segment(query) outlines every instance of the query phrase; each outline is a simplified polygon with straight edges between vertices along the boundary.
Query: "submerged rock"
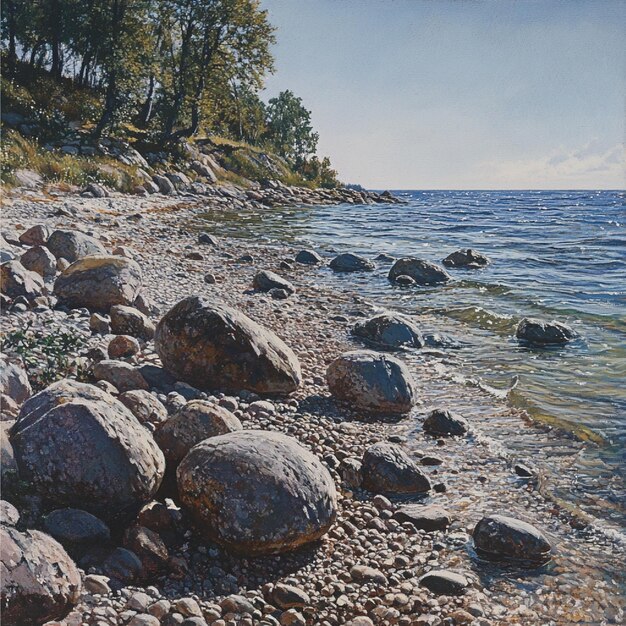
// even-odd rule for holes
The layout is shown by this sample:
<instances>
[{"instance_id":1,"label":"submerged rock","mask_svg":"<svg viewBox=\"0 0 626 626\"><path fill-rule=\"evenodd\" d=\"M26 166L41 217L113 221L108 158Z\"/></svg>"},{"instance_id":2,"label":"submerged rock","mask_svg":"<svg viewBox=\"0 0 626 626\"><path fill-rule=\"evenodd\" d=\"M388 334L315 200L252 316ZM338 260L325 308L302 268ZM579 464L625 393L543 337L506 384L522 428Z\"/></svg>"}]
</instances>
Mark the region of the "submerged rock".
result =
<instances>
[{"instance_id":1,"label":"submerged rock","mask_svg":"<svg viewBox=\"0 0 626 626\"><path fill-rule=\"evenodd\" d=\"M375 264L362 256L351 253L343 253L332 259L329 265L332 270L339 272L373 271L375 268Z\"/></svg>"},{"instance_id":2,"label":"submerged rock","mask_svg":"<svg viewBox=\"0 0 626 626\"><path fill-rule=\"evenodd\" d=\"M394 263L389 272L388 278L394 282L399 276L410 276L418 285L436 285L450 281L451 277L444 269L429 261L410 257L399 259Z\"/></svg>"},{"instance_id":3,"label":"submerged rock","mask_svg":"<svg viewBox=\"0 0 626 626\"><path fill-rule=\"evenodd\" d=\"M423 424L424 431L430 434L439 435L445 435L458 436L466 434L469 429L469 424L466 419L459 415L448 410L440 409L435 409L427 417Z\"/></svg>"},{"instance_id":4,"label":"submerged rock","mask_svg":"<svg viewBox=\"0 0 626 626\"><path fill-rule=\"evenodd\" d=\"M248 556L289 551L303 544L316 540L326 533L335 519L337 508L337 497L334 483L328 471L316 457L298 444L295 439L279 433L253 430L235 432L210 438L193 447L178 467L177 474L180 497L202 533L231 550Z\"/></svg>"},{"instance_id":5,"label":"submerged rock","mask_svg":"<svg viewBox=\"0 0 626 626\"><path fill-rule=\"evenodd\" d=\"M429 480L412 460L398 445L381 442L372 445L366 451L363 457L362 466L363 487L376 493L389 494L423 493L429 491L431 487Z\"/></svg>"},{"instance_id":6,"label":"submerged rock","mask_svg":"<svg viewBox=\"0 0 626 626\"><path fill-rule=\"evenodd\" d=\"M352 330L352 334L357 337L365 339L370 342L383 346L397 348L409 347L420 348L424 345L422 333L414 322L408 317L398 313L389 312L377 315L365 321L356 322Z\"/></svg>"},{"instance_id":7,"label":"submerged rock","mask_svg":"<svg viewBox=\"0 0 626 626\"><path fill-rule=\"evenodd\" d=\"M107 255L106 250L102 244L92 237L76 231L55 230L48 239L46 244L48 248L56 258L63 258L72 263L84 257L94 255Z\"/></svg>"},{"instance_id":8,"label":"submerged rock","mask_svg":"<svg viewBox=\"0 0 626 626\"><path fill-rule=\"evenodd\" d=\"M401 414L409 412L416 402L413 379L406 365L401 361L393 357L376 353L372 351L352 351L344 354L334 360L327 369L327 380L330 391L334 397L355 409L376 414Z\"/></svg>"},{"instance_id":9,"label":"submerged rock","mask_svg":"<svg viewBox=\"0 0 626 626\"><path fill-rule=\"evenodd\" d=\"M443 261L444 265L451 267L461 267L474 269L486 266L490 263L490 259L486 256L472 249L460 249L447 256Z\"/></svg>"},{"instance_id":10,"label":"submerged rock","mask_svg":"<svg viewBox=\"0 0 626 626\"><path fill-rule=\"evenodd\" d=\"M541 320L536 318L524 318L518 325L516 333L517 338L532 344L542 345L557 344L563 344L573 339L577 336L576 332L569 326L554 320L550 321Z\"/></svg>"},{"instance_id":11,"label":"submerged rock","mask_svg":"<svg viewBox=\"0 0 626 626\"><path fill-rule=\"evenodd\" d=\"M240 312L226 305L214 303L196 296L191 296L179 302L163 317L157 326L155 337L155 348L165 368L177 378L200 389L220 388L226 391L238 391L242 389L267 394L287 394L298 388L302 381L299 361L291 349L272 332L264 328Z\"/></svg>"},{"instance_id":12,"label":"submerged rock","mask_svg":"<svg viewBox=\"0 0 626 626\"><path fill-rule=\"evenodd\" d=\"M253 281L253 287L258 291L265 292L269 292L275 289L285 290L289 295L295 293L295 287L287 280L275 273L267 270L260 270L255 274Z\"/></svg>"}]
</instances>

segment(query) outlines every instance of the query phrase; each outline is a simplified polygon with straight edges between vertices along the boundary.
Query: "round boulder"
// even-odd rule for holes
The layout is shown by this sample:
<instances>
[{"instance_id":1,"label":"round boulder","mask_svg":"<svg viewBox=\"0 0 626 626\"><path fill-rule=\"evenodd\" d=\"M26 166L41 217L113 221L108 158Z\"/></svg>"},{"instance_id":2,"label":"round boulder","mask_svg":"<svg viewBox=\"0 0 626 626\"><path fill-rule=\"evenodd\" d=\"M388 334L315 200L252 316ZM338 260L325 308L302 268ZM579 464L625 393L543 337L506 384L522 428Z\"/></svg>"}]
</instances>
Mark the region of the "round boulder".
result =
<instances>
[{"instance_id":1,"label":"round boulder","mask_svg":"<svg viewBox=\"0 0 626 626\"><path fill-rule=\"evenodd\" d=\"M390 494L422 493L430 490L431 486L428 479L417 465L398 445L381 442L372 445L366 451L363 457L361 470L363 487L375 493Z\"/></svg>"},{"instance_id":2,"label":"round boulder","mask_svg":"<svg viewBox=\"0 0 626 626\"><path fill-rule=\"evenodd\" d=\"M299 445L296 440L280 433L252 430L235 432L207 439L194 447L183 460L177 471L178 484L181 501L195 520L201 532L230 550L248 555L253 555L284 552L318 539L330 528L336 516L337 500L335 485L327 469L314 455Z\"/></svg>"},{"instance_id":3,"label":"round boulder","mask_svg":"<svg viewBox=\"0 0 626 626\"><path fill-rule=\"evenodd\" d=\"M56 505L75 506L102 517L108 518L149 501L160 485L165 469L164 457L151 435L124 406L109 394L94 386L67 380L62 380L33 396L23 405L19 418L11 429L10 438L21 478L31 483L36 491Z\"/></svg>"},{"instance_id":4,"label":"round boulder","mask_svg":"<svg viewBox=\"0 0 626 626\"><path fill-rule=\"evenodd\" d=\"M289 294L295 293L295 287L287 280L275 273L267 270L260 270L255 274L253 281L253 286L257 291L264 292L269 292L274 289L280 289L285 291Z\"/></svg>"},{"instance_id":5,"label":"round boulder","mask_svg":"<svg viewBox=\"0 0 626 626\"><path fill-rule=\"evenodd\" d=\"M155 332L155 326L146 314L133 307L122 305L115 305L110 308L111 328L111 333L119 335L128 335L142 339L146 341L153 339Z\"/></svg>"},{"instance_id":6,"label":"round boulder","mask_svg":"<svg viewBox=\"0 0 626 626\"><path fill-rule=\"evenodd\" d=\"M399 259L394 263L389 272L388 278L394 282L398 276L410 276L418 285L434 285L447 282L451 279L450 275L442 268L432 262L415 258L410 257Z\"/></svg>"},{"instance_id":7,"label":"round boulder","mask_svg":"<svg viewBox=\"0 0 626 626\"><path fill-rule=\"evenodd\" d=\"M372 351L354 351L343 354L332 362L327 369L327 380L331 394L336 398L357 410L375 414L401 414L409 412L416 402L413 379L406 365L401 361L393 357L376 353Z\"/></svg>"},{"instance_id":8,"label":"round boulder","mask_svg":"<svg viewBox=\"0 0 626 626\"><path fill-rule=\"evenodd\" d=\"M469 424L466 419L459 415L448 410L438 409L434 409L428 416L424 422L423 427L424 431L430 434L437 435L461 436L467 433L469 429Z\"/></svg>"},{"instance_id":9,"label":"round boulder","mask_svg":"<svg viewBox=\"0 0 626 626\"><path fill-rule=\"evenodd\" d=\"M89 256L72 263L55 281L54 292L61 304L71 308L80 308L85 307L92 311L108 313L113 305L129 305L133 303L140 290L142 282L142 275L140 267L135 261L122 257L100 255L102 256Z\"/></svg>"},{"instance_id":10,"label":"round boulder","mask_svg":"<svg viewBox=\"0 0 626 626\"><path fill-rule=\"evenodd\" d=\"M421 332L415 323L407 316L397 313L390 312L380 314L364 321L357 322L352 330L352 334L374 344L398 349L407 347L414 348L423 348L424 340Z\"/></svg>"},{"instance_id":11,"label":"round boulder","mask_svg":"<svg viewBox=\"0 0 626 626\"><path fill-rule=\"evenodd\" d=\"M292 350L272 332L264 328L240 312L226 305L214 303L196 296L191 296L179 302L162 318L157 326L155 337L155 348L165 368L178 379L201 389L221 388L226 391L239 391L243 389L264 394L288 394L298 388L302 380L299 362Z\"/></svg>"},{"instance_id":12,"label":"round boulder","mask_svg":"<svg viewBox=\"0 0 626 626\"><path fill-rule=\"evenodd\" d=\"M296 255L295 260L298 263L308 265L315 265L323 263L323 258L317 253L315 251L303 249L299 251Z\"/></svg>"},{"instance_id":13,"label":"round boulder","mask_svg":"<svg viewBox=\"0 0 626 626\"><path fill-rule=\"evenodd\" d=\"M1 526L0 531L0 542L2 546L1 568L2 572L0 593L3 624L9 626L41 624L48 621L62 619L79 599L81 588L81 578L77 567L59 543L44 533L34 530L21 532L11 527Z\"/></svg>"},{"instance_id":14,"label":"round boulder","mask_svg":"<svg viewBox=\"0 0 626 626\"><path fill-rule=\"evenodd\" d=\"M375 268L375 264L362 256L351 253L343 253L332 259L329 265L335 272L346 272L369 271L373 271Z\"/></svg>"},{"instance_id":15,"label":"round boulder","mask_svg":"<svg viewBox=\"0 0 626 626\"><path fill-rule=\"evenodd\" d=\"M42 278L38 273L28 270L17 259L3 263L0 267L0 284L1 292L10 298L14 299L21 296L30 301L44 293L45 286Z\"/></svg>"},{"instance_id":16,"label":"round boulder","mask_svg":"<svg viewBox=\"0 0 626 626\"><path fill-rule=\"evenodd\" d=\"M550 321L541 320L536 318L524 318L519 324L516 331L517 338L528 343L537 345L564 344L573 339L577 336L575 331L569 326L554 320Z\"/></svg>"},{"instance_id":17,"label":"round boulder","mask_svg":"<svg viewBox=\"0 0 626 626\"><path fill-rule=\"evenodd\" d=\"M490 262L490 259L486 256L472 249L460 249L450 254L443 260L443 264L449 267L458 268L458 267L471 269L475 269L487 266Z\"/></svg>"},{"instance_id":18,"label":"round boulder","mask_svg":"<svg viewBox=\"0 0 626 626\"><path fill-rule=\"evenodd\" d=\"M63 258L72 263L81 258L92 255L107 255L106 250L101 243L92 237L76 231L56 230L50 236L47 241L47 247L57 259Z\"/></svg>"},{"instance_id":19,"label":"round boulder","mask_svg":"<svg viewBox=\"0 0 626 626\"><path fill-rule=\"evenodd\" d=\"M71 553L75 556L94 544L106 543L110 538L110 531L107 525L98 518L84 510L69 508L52 510L44 519L44 527L47 532L58 541Z\"/></svg>"}]
</instances>

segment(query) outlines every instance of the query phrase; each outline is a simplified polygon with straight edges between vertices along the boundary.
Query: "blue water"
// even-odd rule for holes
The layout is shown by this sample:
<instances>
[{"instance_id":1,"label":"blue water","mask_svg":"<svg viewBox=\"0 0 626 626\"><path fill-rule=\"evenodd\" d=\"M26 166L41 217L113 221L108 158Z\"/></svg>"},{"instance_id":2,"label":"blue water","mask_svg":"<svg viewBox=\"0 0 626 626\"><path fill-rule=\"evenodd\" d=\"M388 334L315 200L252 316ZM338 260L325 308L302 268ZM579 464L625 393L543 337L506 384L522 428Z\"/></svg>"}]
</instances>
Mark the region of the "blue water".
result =
<instances>
[{"instance_id":1,"label":"blue water","mask_svg":"<svg viewBox=\"0 0 626 626\"><path fill-rule=\"evenodd\" d=\"M219 218L219 231L230 235L284 241L310 246L330 254L351 250L373 259L381 252L397 257L413 256L439 262L455 249L471 247L490 256L492 264L481 270L449 270L455 280L444 286L428 288L401 288L392 286L386 277L390 264L377 261L377 272L335 276L327 269L319 276L334 286L357 292L382 306L416 315L431 329L451 335L462 342L454 357L459 371L495 389L507 389L514 377L520 379L515 390L507 396L507 402L526 411L537 421L556 425L572 433L590 449L580 470L580 488L589 498L601 500L623 524L626 519L625 485L626 461L626 214L624 191L398 191L406 205L346 205L260 211ZM520 345L514 337L517 323L527 315L563 321L574 327L581 337L563 348L533 349Z\"/></svg>"}]
</instances>

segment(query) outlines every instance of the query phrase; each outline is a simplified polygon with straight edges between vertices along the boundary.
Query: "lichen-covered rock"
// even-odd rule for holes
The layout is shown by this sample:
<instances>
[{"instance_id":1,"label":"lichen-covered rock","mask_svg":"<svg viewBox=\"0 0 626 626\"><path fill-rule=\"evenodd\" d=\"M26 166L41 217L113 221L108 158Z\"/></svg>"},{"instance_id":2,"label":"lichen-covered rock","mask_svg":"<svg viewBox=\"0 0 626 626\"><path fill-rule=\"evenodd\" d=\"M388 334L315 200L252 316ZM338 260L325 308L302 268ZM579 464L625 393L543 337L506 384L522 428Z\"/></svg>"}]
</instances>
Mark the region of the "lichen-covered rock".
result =
<instances>
[{"instance_id":1,"label":"lichen-covered rock","mask_svg":"<svg viewBox=\"0 0 626 626\"><path fill-rule=\"evenodd\" d=\"M415 462L397 445L389 443L380 442L369 447L363 456L362 467L363 486L367 489L376 493L389 494L423 493L429 491L431 487L429 480L422 472Z\"/></svg>"},{"instance_id":2,"label":"lichen-covered rock","mask_svg":"<svg viewBox=\"0 0 626 626\"><path fill-rule=\"evenodd\" d=\"M469 430L469 424L465 418L448 410L442 409L436 409L431 411L425 420L423 426L424 431L430 434L437 435L443 435L460 436L466 434Z\"/></svg>"},{"instance_id":3,"label":"lichen-covered rock","mask_svg":"<svg viewBox=\"0 0 626 626\"><path fill-rule=\"evenodd\" d=\"M497 558L502 557L517 559L544 561L549 557L551 550L550 542L539 529L528 523L511 517L500 515L491 515L482 518L475 527L473 533L473 538L476 548L483 553Z\"/></svg>"},{"instance_id":4,"label":"lichen-covered rock","mask_svg":"<svg viewBox=\"0 0 626 626\"><path fill-rule=\"evenodd\" d=\"M200 531L213 540L236 552L251 555L284 552L320 538L331 526L336 516L337 500L335 485L328 471L320 461L295 440L280 433L250 430L234 432L205 440L194 447L183 460L176 471L181 501L194 519Z\"/></svg>"},{"instance_id":5,"label":"lichen-covered rock","mask_svg":"<svg viewBox=\"0 0 626 626\"><path fill-rule=\"evenodd\" d=\"M559 344L563 344L576 338L577 334L571 327L567 325L554 320L550 321L541 320L536 318L524 318L519 324L516 331L516 337L531 344L542 345Z\"/></svg>"},{"instance_id":6,"label":"lichen-covered rock","mask_svg":"<svg viewBox=\"0 0 626 626\"><path fill-rule=\"evenodd\" d=\"M399 259L394 263L389 272L388 278L393 281L400 276L410 276L418 285L434 285L447 282L451 279L450 275L442 268L432 262L411 257Z\"/></svg>"},{"instance_id":7,"label":"lichen-covered rock","mask_svg":"<svg viewBox=\"0 0 626 626\"><path fill-rule=\"evenodd\" d=\"M38 493L57 505L78 507L106 519L148 502L160 485L165 469L164 457L151 435L124 406L109 394L92 385L65 380L53 384L24 403L18 419L11 430L10 437L21 479L28 481Z\"/></svg>"},{"instance_id":8,"label":"lichen-covered rock","mask_svg":"<svg viewBox=\"0 0 626 626\"><path fill-rule=\"evenodd\" d=\"M253 281L253 286L257 291L268 292L274 289L281 289L285 291L289 294L295 293L295 287L287 280L275 273L267 270L260 270L255 275Z\"/></svg>"},{"instance_id":9,"label":"lichen-covered rock","mask_svg":"<svg viewBox=\"0 0 626 626\"><path fill-rule=\"evenodd\" d=\"M34 246L21 255L20 260L21 264L30 271L35 272L45 279L52 277L57 273L57 264L56 259L48 249L42 246Z\"/></svg>"},{"instance_id":10,"label":"lichen-covered rock","mask_svg":"<svg viewBox=\"0 0 626 626\"><path fill-rule=\"evenodd\" d=\"M108 313L113 305L129 305L133 303L140 290L142 282L142 274L139 265L133 260L121 257L102 255L85 257L71 264L55 281L54 292L61 304L71 308L78 308L85 307L92 311Z\"/></svg>"},{"instance_id":11,"label":"lichen-covered rock","mask_svg":"<svg viewBox=\"0 0 626 626\"><path fill-rule=\"evenodd\" d=\"M76 231L59 230L55 230L50 236L47 241L47 247L57 259L63 258L72 263L83 257L94 255L107 255L106 250L102 244L92 237Z\"/></svg>"},{"instance_id":12,"label":"lichen-covered rock","mask_svg":"<svg viewBox=\"0 0 626 626\"><path fill-rule=\"evenodd\" d=\"M21 367L15 363L7 361L3 357L0 361L0 392L3 396L7 396L19 405L25 401L32 393L31 386L26 371Z\"/></svg>"},{"instance_id":13,"label":"lichen-covered rock","mask_svg":"<svg viewBox=\"0 0 626 626\"><path fill-rule=\"evenodd\" d=\"M107 347L108 355L112 360L132 357L140 352L140 346L138 341L134 337L127 335L116 335L110 342Z\"/></svg>"},{"instance_id":14,"label":"lichen-covered rock","mask_svg":"<svg viewBox=\"0 0 626 626\"><path fill-rule=\"evenodd\" d=\"M301 383L301 374L299 362L292 350L272 332L264 328L240 312L226 305L214 303L196 296L191 296L177 303L158 323L155 336L155 348L165 368L178 379L188 383L200 389L220 388L225 391L238 391L242 389L267 394L286 394L296 390Z\"/></svg>"},{"instance_id":15,"label":"lichen-covered rock","mask_svg":"<svg viewBox=\"0 0 626 626\"><path fill-rule=\"evenodd\" d=\"M337 272L373 271L375 268L375 264L362 256L351 253L342 253L332 259L329 265L331 269Z\"/></svg>"},{"instance_id":16,"label":"lichen-covered rock","mask_svg":"<svg viewBox=\"0 0 626 626\"><path fill-rule=\"evenodd\" d=\"M375 414L401 414L409 412L416 402L413 379L407 367L402 361L390 356L364 350L345 353L333 361L327 369L327 380L331 394L336 398L357 410Z\"/></svg>"},{"instance_id":17,"label":"lichen-covered rock","mask_svg":"<svg viewBox=\"0 0 626 626\"><path fill-rule=\"evenodd\" d=\"M125 335L129 335L140 338L146 341L153 339L155 332L155 325L146 315L137 309L129 306L119 305L111 306L110 312L111 324L111 332L114 334Z\"/></svg>"},{"instance_id":18,"label":"lichen-covered rock","mask_svg":"<svg viewBox=\"0 0 626 626\"><path fill-rule=\"evenodd\" d=\"M424 346L424 340L421 332L413 320L406 316L398 313L386 312L375 316L367 320L357 322L352 329L352 334L374 344L395 348L420 348Z\"/></svg>"},{"instance_id":19,"label":"lichen-covered rock","mask_svg":"<svg viewBox=\"0 0 626 626\"><path fill-rule=\"evenodd\" d=\"M3 263L0 267L0 288L2 293L11 298L23 297L30 301L44 293L45 287L43 279L38 273L26 269L17 259Z\"/></svg>"},{"instance_id":20,"label":"lichen-covered rock","mask_svg":"<svg viewBox=\"0 0 626 626\"><path fill-rule=\"evenodd\" d=\"M119 399L133 414L142 424L148 423L157 424L165 422L168 418L167 408L157 398L147 391L138 389L125 392L120 395Z\"/></svg>"},{"instance_id":21,"label":"lichen-covered rock","mask_svg":"<svg viewBox=\"0 0 626 626\"><path fill-rule=\"evenodd\" d=\"M129 363L112 359L105 359L95 364L93 368L93 373L96 380L103 380L115 386L119 392L124 392L134 390L148 390L148 384L138 369Z\"/></svg>"},{"instance_id":22,"label":"lichen-covered rock","mask_svg":"<svg viewBox=\"0 0 626 626\"><path fill-rule=\"evenodd\" d=\"M164 452L166 460L175 463L180 462L193 446L207 438L243 429L241 423L237 417L224 408L203 400L192 400L184 406L172 417L165 422L155 433L155 440Z\"/></svg>"},{"instance_id":23,"label":"lichen-covered rock","mask_svg":"<svg viewBox=\"0 0 626 626\"><path fill-rule=\"evenodd\" d=\"M2 546L1 571L1 604L3 624L21 626L39 625L50 620L62 619L79 599L81 588L81 578L77 567L59 543L44 533L34 530L21 532L14 528L3 526L0 529L0 542Z\"/></svg>"},{"instance_id":24,"label":"lichen-covered rock","mask_svg":"<svg viewBox=\"0 0 626 626\"><path fill-rule=\"evenodd\" d=\"M449 267L460 267L474 269L484 267L490 263L490 261L488 257L472 249L460 249L450 254L443 260L443 264Z\"/></svg>"}]
</instances>

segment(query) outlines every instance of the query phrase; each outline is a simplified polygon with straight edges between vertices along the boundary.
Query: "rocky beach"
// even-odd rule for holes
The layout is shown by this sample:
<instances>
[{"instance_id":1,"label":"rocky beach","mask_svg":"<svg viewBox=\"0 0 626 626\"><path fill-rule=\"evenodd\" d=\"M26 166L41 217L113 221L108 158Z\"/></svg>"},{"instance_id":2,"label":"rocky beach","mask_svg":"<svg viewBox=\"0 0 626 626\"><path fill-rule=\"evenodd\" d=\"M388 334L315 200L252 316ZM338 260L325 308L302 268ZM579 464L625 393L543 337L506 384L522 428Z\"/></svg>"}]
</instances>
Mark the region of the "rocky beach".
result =
<instances>
[{"instance_id":1,"label":"rocky beach","mask_svg":"<svg viewBox=\"0 0 626 626\"><path fill-rule=\"evenodd\" d=\"M313 191L274 183L252 190L207 184L198 190L168 179L167 195L127 196L95 186L83 194L17 189L5 194L2 211L2 612L7 624L42 623L147 626L394 625L618 624L624 621L624 545L617 536L602 532L545 490L540 458L513 459L490 435L504 423L513 430L533 428L522 411L439 373L449 350L445 338L424 333L419 318L388 311L350 289L333 289L320 278L321 268L362 277L375 267L388 266L391 280L408 289L445 283L453 266L479 267L490 261L476 251L451 255L443 267L417 259L394 259L381 249L366 257L346 253L334 256L277 242L230 238L220 233L219 218L207 230L206 211L225 216L283 206L396 202L392 195L345 190ZM518 326L518 338L537 343L565 343L575 336L571 327L529 319Z\"/></svg>"}]
</instances>

